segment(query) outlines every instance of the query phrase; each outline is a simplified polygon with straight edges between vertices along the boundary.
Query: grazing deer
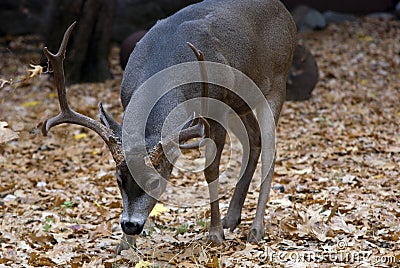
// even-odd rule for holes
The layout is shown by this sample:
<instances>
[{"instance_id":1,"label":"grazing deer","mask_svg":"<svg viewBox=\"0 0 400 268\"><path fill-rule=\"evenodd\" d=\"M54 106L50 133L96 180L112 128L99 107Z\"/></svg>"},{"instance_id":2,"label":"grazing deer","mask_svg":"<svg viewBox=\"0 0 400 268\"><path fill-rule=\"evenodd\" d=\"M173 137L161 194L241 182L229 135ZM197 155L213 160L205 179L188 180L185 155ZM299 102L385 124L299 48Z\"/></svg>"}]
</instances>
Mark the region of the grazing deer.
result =
<instances>
[{"instance_id":1,"label":"grazing deer","mask_svg":"<svg viewBox=\"0 0 400 268\"><path fill-rule=\"evenodd\" d=\"M125 111L121 126L99 105L101 123L74 111L68 105L65 87L63 64L67 42L74 24L66 31L58 53L54 55L44 48L44 52L51 65L59 98L61 113L45 122L42 129L44 135L53 127L62 123L77 124L91 129L100 135L109 147L116 164L116 175L123 202L121 225L123 232L129 237L140 234L147 218L158 199L149 192L156 190L162 193L166 186L160 177L166 180L170 177L175 158L168 158L169 146L177 139L179 148L198 148L207 140L212 140L214 147L206 145L206 164L204 174L209 187L211 210L209 240L218 245L224 240L223 228L235 229L241 220L241 210L260 155L262 164L262 180L256 214L248 235L248 241L257 242L264 237L264 216L273 174L275 157L274 144L274 132L285 97L286 82L296 43L296 28L291 16L279 0L207 0L183 9L172 16L158 22L140 41L131 55L124 72L120 93L122 105ZM230 118L232 111L237 114L245 128L247 143L240 131L233 130L248 152L247 165L243 165L225 218L221 221L218 198L218 181L220 160L227 132L223 126ZM202 91L196 83L180 85L166 94L160 94L158 87L149 87L137 98L140 86L156 74L172 66L193 61L194 57L187 45L187 41L197 57L201 75ZM210 102L208 109L214 118L208 118L203 115L192 118L166 137L162 135L163 122L174 108L188 100L199 97L215 100L228 106L232 110L220 110ZM210 62L227 65L249 77L259 89L261 98L257 97L251 106L239 96L247 93L248 88L238 88L240 81L232 73L222 74L236 90L235 92L224 86L207 83L211 76L218 77L210 68ZM144 124L140 109L136 112L128 112L129 105L139 107L158 94L162 96L151 110ZM139 124L145 125L145 136L135 135ZM181 116L187 118L193 111L187 108ZM145 152L137 150L136 145L145 143ZM184 143L195 137L202 138L198 142ZM209 104L202 102L202 109ZM253 113L252 109L256 111L257 119Z\"/></svg>"}]
</instances>

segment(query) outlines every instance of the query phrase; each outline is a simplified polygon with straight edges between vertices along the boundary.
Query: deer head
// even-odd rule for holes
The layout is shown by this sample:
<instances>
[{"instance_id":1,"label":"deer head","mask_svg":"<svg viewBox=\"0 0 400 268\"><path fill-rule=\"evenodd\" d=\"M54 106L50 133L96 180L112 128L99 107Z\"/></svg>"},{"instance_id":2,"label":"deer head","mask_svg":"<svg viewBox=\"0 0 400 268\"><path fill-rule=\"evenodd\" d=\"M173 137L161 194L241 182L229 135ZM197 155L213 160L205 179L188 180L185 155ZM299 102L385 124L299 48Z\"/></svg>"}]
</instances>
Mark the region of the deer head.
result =
<instances>
[{"instance_id":1,"label":"deer head","mask_svg":"<svg viewBox=\"0 0 400 268\"><path fill-rule=\"evenodd\" d=\"M172 164L165 155L172 153L174 145L185 149L198 148L209 135L209 125L206 119L200 116L189 120L182 128L178 129L149 151L147 155L138 154L133 156L137 164L135 167L135 173L140 174L140 178L134 178L129 170L125 153L122 144L122 126L119 124L106 112L101 103L99 105L100 119L101 123L75 111L68 105L63 64L65 57L68 40L77 22L74 22L66 31L57 54L50 53L45 46L44 53L48 60L48 72L54 73L54 79L61 111L58 115L45 121L42 126L42 132L45 137L49 130L53 127L63 123L77 124L88 128L97 133L104 141L107 145L112 155L116 165L116 175L117 181L123 200L123 211L121 221L121 226L125 234L131 235L135 235L140 233L149 214L164 190L166 186L166 181L169 177L172 170ZM193 51L200 62L205 60L203 54L188 42L189 46ZM193 143L185 144L185 141L201 136L201 140ZM203 96L208 96L208 88L206 84L203 84L202 91ZM205 71L203 66L202 71L202 75L206 75ZM160 176L166 180L159 180Z\"/></svg>"}]
</instances>

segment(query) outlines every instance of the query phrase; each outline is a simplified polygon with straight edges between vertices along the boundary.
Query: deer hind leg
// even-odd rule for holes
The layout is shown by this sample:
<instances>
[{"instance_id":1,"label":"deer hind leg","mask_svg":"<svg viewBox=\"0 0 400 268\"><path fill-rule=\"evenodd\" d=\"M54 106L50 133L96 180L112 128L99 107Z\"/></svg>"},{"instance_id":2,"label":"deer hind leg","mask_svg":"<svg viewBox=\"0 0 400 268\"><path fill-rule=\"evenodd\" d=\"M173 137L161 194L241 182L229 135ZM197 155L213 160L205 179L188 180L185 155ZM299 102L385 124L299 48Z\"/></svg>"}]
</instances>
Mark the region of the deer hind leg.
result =
<instances>
[{"instance_id":1,"label":"deer hind leg","mask_svg":"<svg viewBox=\"0 0 400 268\"><path fill-rule=\"evenodd\" d=\"M274 82L272 84L272 88L271 92L276 93L266 98L267 101L262 103L256 108L258 121L260 126L261 134L262 151L261 160L261 175L262 175L256 214L248 234L248 242L257 242L264 238L264 218L267 200L268 201L274 169L275 159L275 134L276 126L285 97L286 81L286 76L282 75L275 78Z\"/></svg>"},{"instance_id":2,"label":"deer hind leg","mask_svg":"<svg viewBox=\"0 0 400 268\"><path fill-rule=\"evenodd\" d=\"M238 123L233 122L231 129L241 142L243 150L242 164L239 179L237 183L231 200L229 206L227 214L223 220L223 227L228 228L232 231L241 223L241 212L249 187L251 181L261 152L261 138L260 129L257 120L252 112L240 117L245 127L245 129L239 127Z\"/></svg>"},{"instance_id":3,"label":"deer hind leg","mask_svg":"<svg viewBox=\"0 0 400 268\"><path fill-rule=\"evenodd\" d=\"M216 122L217 121L209 120L210 126L211 138L215 143L215 147L208 145L206 147L206 165L209 165L205 168L204 173L208 186L210 198L211 212L211 219L209 233L209 241L217 245L221 244L224 239L224 235L220 215L219 205L218 186L219 170L220 160L222 152L225 142L226 135L226 131L223 126Z\"/></svg>"}]
</instances>

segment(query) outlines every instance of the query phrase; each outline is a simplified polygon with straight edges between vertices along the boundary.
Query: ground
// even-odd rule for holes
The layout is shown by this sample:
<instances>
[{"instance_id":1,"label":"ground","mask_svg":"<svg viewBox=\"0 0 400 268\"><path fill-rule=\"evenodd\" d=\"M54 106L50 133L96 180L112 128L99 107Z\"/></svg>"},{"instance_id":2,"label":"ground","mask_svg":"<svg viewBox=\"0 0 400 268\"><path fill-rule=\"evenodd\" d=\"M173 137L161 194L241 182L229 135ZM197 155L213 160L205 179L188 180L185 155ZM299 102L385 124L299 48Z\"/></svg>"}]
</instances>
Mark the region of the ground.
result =
<instances>
[{"instance_id":1,"label":"ground","mask_svg":"<svg viewBox=\"0 0 400 268\"><path fill-rule=\"evenodd\" d=\"M29 64L38 62L41 54L39 48L44 46L37 37L4 37L0 39L0 76L4 85L0 90L0 121L8 123L8 129L18 133L18 138L0 145L0 246L0 267L54 266L59 267L126 267L151 265L157 267L398 267L400 263L400 44L400 22L363 18L355 22L329 26L326 30L301 34L298 41L307 46L315 56L320 69L320 80L310 100L302 102L285 102L277 130L277 158L273 187L266 210L266 238L258 245L246 244L246 235L255 213L259 172L255 177L242 213L242 222L234 232L225 231L226 240L221 247L210 247L206 241L209 219L208 192L201 173L174 171L172 181L155 215L149 218L144 234L137 238L137 249L126 250L116 257L114 251L122 236L119 221L122 208L121 199L114 176L114 164L107 148L96 134L79 126L61 125L51 130L47 137L43 137L38 129L39 123L58 112L56 91L49 76L45 74L28 79L23 79ZM122 72L118 65L118 49L114 48L110 57L115 78L104 83L72 85L69 89L69 102L79 112L98 119L97 102L102 100L108 110L120 120L122 111L119 101L119 88ZM232 142L224 152L221 180L221 208L224 216L240 166L240 147L233 137ZM182 160L180 164L189 165L190 161ZM188 157L195 157L195 153L189 153ZM202 164L201 158L194 163Z\"/></svg>"}]
</instances>

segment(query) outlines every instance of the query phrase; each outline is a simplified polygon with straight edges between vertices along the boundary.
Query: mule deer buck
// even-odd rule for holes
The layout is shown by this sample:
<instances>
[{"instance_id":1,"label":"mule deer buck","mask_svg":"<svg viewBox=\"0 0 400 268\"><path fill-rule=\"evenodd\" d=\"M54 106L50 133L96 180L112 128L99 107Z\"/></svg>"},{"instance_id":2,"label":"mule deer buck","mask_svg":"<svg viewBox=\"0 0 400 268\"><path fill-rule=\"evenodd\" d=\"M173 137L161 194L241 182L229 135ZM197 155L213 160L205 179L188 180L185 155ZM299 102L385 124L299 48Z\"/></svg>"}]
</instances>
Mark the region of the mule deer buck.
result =
<instances>
[{"instance_id":1,"label":"mule deer buck","mask_svg":"<svg viewBox=\"0 0 400 268\"><path fill-rule=\"evenodd\" d=\"M44 48L44 52L51 64L58 93L61 110L59 115L44 122L42 130L44 135L53 127L62 123L78 124L97 132L109 147L116 164L116 175L123 202L121 225L123 232L129 237L140 234L147 218L157 202L157 198L149 192L163 193L165 186L159 175L166 180L170 177L176 157L168 158L170 142L178 138L178 148L197 148L208 140L213 142L214 146L206 146L207 165L203 171L209 187L211 214L209 241L219 245L224 239L223 228L235 229L240 222L242 207L261 153L262 177L256 214L248 235L248 241L257 242L264 237L264 216L273 174L275 157L274 146L274 132L285 97L285 86L296 43L296 28L291 16L279 0L207 0L183 9L172 16L158 22L143 38L132 53L124 73L120 93L122 105L125 111L121 126L99 105L101 123L76 112L69 107L65 87L63 64L67 42L74 24L66 31L58 53L54 55ZM246 139L237 131L233 130L248 152L246 159L248 165L243 165L225 218L221 220L218 198L218 181L220 160L227 132L223 125L230 120L232 111L238 115L247 133ZM137 99L137 93L142 84L158 72L181 63L191 62L195 59L193 51L197 57L196 63L202 83L182 84L162 95L158 86L150 87ZM212 118L201 114L195 118L188 117L193 111L186 107L180 115L187 119L173 124L177 129L166 136L162 136L163 123L173 109L188 100L200 97L216 100L228 106L231 110L221 110L210 102L209 110ZM231 72L214 74L204 60L204 56L207 61L230 66L248 76L260 90L261 96L250 106L239 96L247 92L249 88L237 88L240 82ZM131 104L139 108L158 95L162 96L153 107L145 123L140 108L135 112L126 112ZM212 84L212 78L223 76L236 91L220 85ZM141 137L136 125L145 125L145 135ZM136 145L144 142L146 151L137 150ZM199 142L184 143L195 137L201 138ZM256 111L257 119L253 113L252 108ZM267 118L270 113L272 118Z\"/></svg>"}]
</instances>

